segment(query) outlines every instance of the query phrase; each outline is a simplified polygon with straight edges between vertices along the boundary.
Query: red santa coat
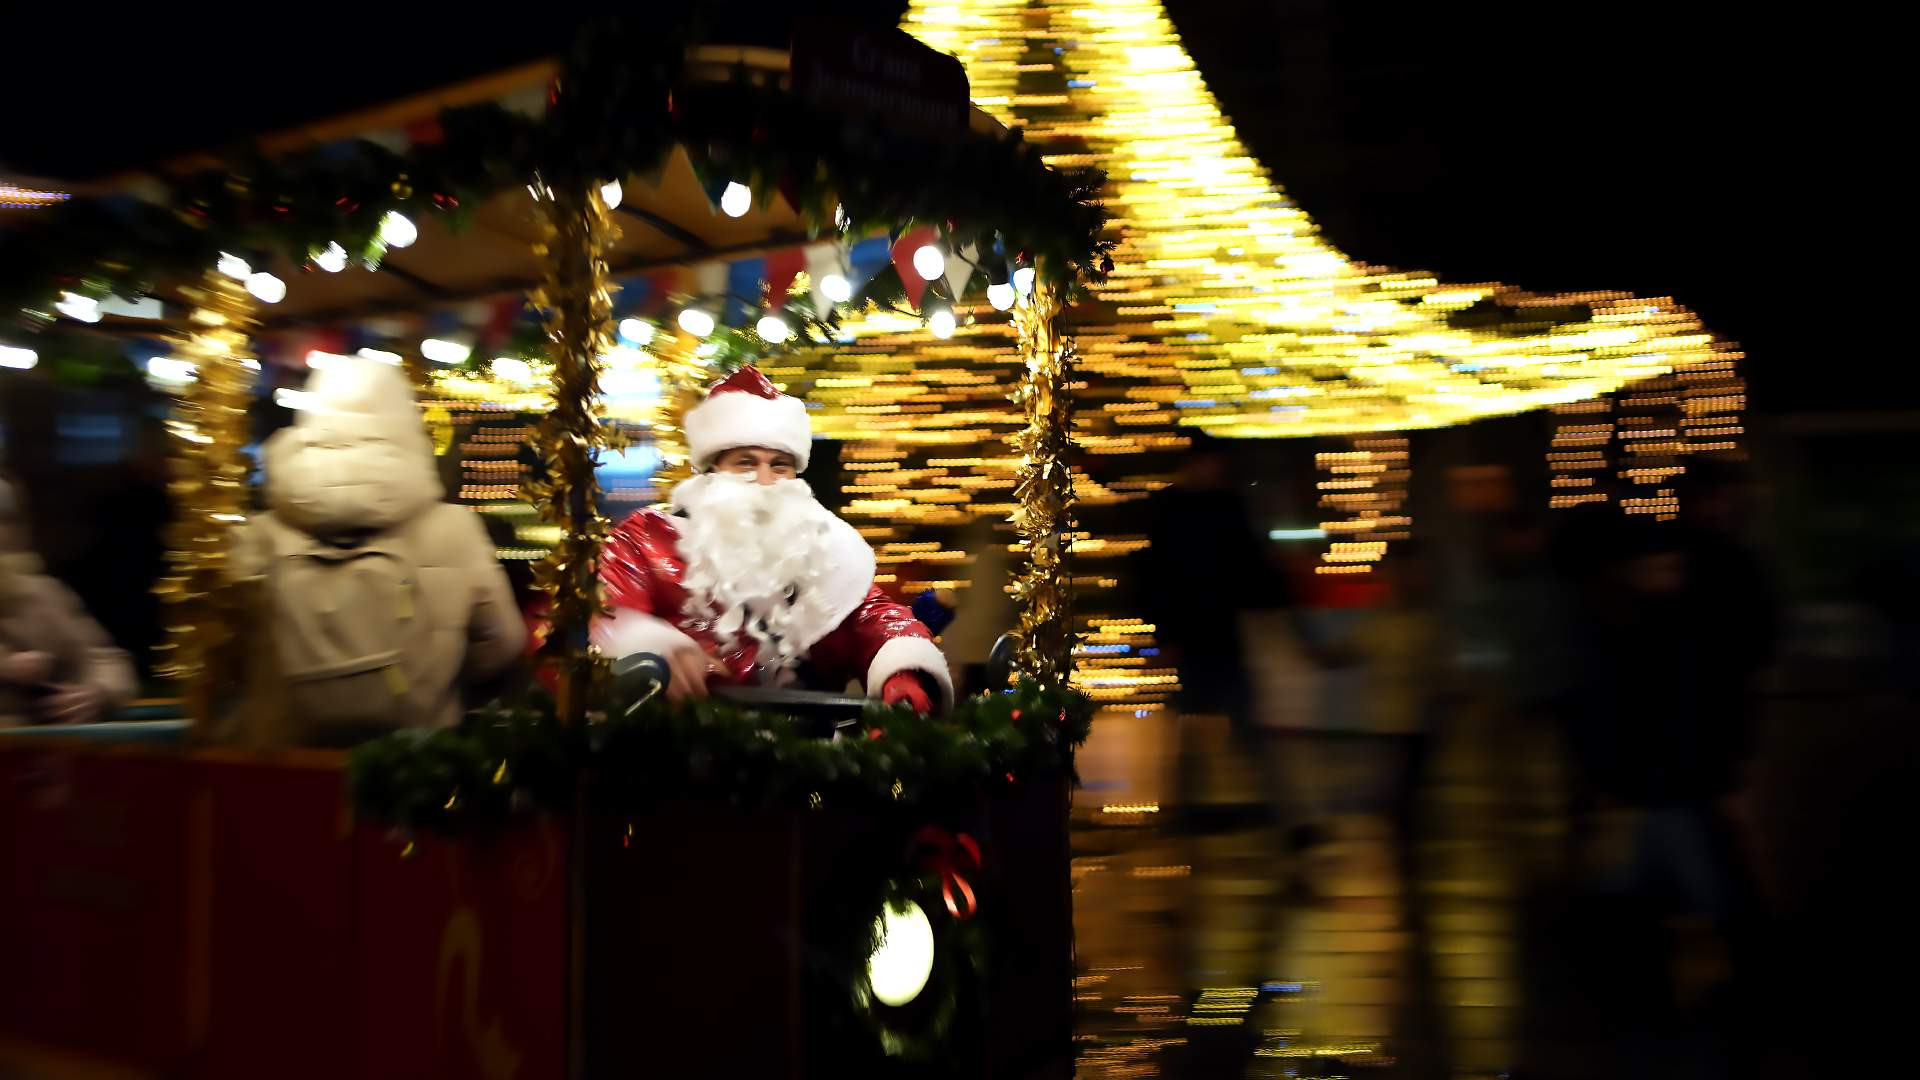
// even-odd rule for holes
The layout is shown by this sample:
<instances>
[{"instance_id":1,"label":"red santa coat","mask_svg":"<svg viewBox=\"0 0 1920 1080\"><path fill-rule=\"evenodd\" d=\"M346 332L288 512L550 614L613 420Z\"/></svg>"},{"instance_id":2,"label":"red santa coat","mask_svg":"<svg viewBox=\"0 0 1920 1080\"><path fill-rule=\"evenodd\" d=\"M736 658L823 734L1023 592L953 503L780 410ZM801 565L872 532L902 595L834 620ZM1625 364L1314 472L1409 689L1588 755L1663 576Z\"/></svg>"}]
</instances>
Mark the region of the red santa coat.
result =
<instances>
[{"instance_id":1,"label":"red santa coat","mask_svg":"<svg viewBox=\"0 0 1920 1080\"><path fill-rule=\"evenodd\" d=\"M838 691L857 680L869 696L878 697L887 678L904 671L922 674L939 687L939 710L951 708L954 694L947 664L926 627L903 605L891 600L873 583L874 559L871 549L851 526L835 517L832 557L820 587L829 591L831 620L798 631L807 682L814 689ZM664 654L688 638L724 665L728 684L750 685L762 682L755 668L758 644L743 634L723 648L706 625L705 613L689 611L685 560L681 555L675 518L652 510L641 510L613 530L602 552L601 576L612 615L595 623L594 642L609 657L644 652Z\"/></svg>"}]
</instances>

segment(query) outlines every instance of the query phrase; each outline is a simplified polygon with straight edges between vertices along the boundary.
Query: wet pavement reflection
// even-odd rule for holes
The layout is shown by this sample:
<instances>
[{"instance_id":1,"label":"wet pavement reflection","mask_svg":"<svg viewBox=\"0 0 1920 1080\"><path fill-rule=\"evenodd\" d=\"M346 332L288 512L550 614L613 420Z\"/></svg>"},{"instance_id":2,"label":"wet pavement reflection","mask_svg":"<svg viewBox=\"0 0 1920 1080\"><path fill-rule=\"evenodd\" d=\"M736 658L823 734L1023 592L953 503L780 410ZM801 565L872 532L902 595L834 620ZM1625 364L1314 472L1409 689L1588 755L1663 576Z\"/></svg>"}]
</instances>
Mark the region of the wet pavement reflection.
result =
<instances>
[{"instance_id":1,"label":"wet pavement reflection","mask_svg":"<svg viewBox=\"0 0 1920 1080\"><path fill-rule=\"evenodd\" d=\"M1591 1016L1558 977L1557 933L1522 901L1550 896L1566 875L1567 823L1555 804L1551 745L1463 716L1437 745L1414 814L1419 839L1403 844L1389 815L1348 814L1329 821L1310 845L1291 843L1264 813L1256 772L1230 752L1223 725L1189 717L1181 737L1176 720L1158 716L1103 718L1081 763L1085 784L1077 799L1074 870L1080 1077L1452 1077L1624 1075L1602 1066ZM1311 741L1275 741L1270 750L1293 758L1278 774L1366 769L1370 746L1348 740L1331 752ZM1173 780L1182 744L1203 763L1191 803L1178 805ZM1533 1072L1516 1070L1524 1032L1531 1030Z\"/></svg>"}]
</instances>

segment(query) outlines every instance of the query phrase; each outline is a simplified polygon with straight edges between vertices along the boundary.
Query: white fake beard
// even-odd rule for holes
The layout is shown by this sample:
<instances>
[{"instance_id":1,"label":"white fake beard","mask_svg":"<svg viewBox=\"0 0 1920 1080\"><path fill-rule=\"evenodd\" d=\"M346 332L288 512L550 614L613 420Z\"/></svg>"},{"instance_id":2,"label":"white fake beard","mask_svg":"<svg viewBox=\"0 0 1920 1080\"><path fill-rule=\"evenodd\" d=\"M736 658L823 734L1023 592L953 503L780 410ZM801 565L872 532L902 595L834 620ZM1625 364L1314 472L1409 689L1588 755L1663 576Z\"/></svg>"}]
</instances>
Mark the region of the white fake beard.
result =
<instances>
[{"instance_id":1,"label":"white fake beard","mask_svg":"<svg viewBox=\"0 0 1920 1080\"><path fill-rule=\"evenodd\" d=\"M674 488L673 506L688 513L679 526L679 549L687 565L684 581L691 612L707 620L717 642L729 648L743 633L757 645L757 663L772 667L790 667L799 662L806 644L804 632L831 617L823 583L828 565L828 538L835 519L800 479L782 479L764 486L743 475L717 472L690 478Z\"/></svg>"}]
</instances>

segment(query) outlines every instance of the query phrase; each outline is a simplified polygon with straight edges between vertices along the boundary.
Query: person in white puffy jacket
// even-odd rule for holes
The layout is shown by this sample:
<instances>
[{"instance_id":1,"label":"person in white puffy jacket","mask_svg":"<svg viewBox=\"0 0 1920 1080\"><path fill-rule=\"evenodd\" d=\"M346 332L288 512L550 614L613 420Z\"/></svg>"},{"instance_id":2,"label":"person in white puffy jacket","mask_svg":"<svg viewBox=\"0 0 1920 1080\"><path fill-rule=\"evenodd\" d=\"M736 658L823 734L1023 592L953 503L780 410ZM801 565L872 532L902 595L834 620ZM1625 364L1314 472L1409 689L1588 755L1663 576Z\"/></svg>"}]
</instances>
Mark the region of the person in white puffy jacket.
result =
<instances>
[{"instance_id":1,"label":"person in white puffy jacket","mask_svg":"<svg viewBox=\"0 0 1920 1080\"><path fill-rule=\"evenodd\" d=\"M289 572L298 552L375 546L399 554L405 580L405 604L372 609L363 618L405 618L410 624L405 654L384 674L392 692L390 712L364 732L318 731L303 723L301 703L284 667L288 650L273 645L274 636L295 633L306 612L285 610L290 593L280 589L261 609L266 624L251 644L245 702L228 736L252 745L338 744L399 727L453 727L464 713L464 691L504 673L523 654L527 630L479 515L467 508L446 502L429 440L407 381L397 367L358 357L338 357L311 376L294 424L269 438L263 450L267 512L248 522L237 539L229 569L236 578L272 584L273 575Z\"/></svg>"}]
</instances>

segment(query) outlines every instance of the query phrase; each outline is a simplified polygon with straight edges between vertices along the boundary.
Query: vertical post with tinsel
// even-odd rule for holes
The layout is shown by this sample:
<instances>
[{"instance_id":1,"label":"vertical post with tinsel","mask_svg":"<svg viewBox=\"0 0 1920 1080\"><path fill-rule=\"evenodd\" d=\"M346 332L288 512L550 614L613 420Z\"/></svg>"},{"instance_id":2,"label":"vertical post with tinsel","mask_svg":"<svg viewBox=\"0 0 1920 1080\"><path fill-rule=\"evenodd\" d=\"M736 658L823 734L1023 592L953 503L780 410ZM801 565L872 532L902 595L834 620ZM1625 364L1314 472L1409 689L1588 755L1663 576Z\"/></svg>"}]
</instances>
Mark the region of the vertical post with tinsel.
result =
<instances>
[{"instance_id":1,"label":"vertical post with tinsel","mask_svg":"<svg viewBox=\"0 0 1920 1080\"><path fill-rule=\"evenodd\" d=\"M562 724L582 724L598 666L589 651L589 624L602 607L599 571L601 549L610 525L602 512L596 470L602 451L616 444L599 396L603 357L613 341L612 302L606 255L619 236L597 184L549 186L537 181L533 186L544 238L534 248L544 263L544 282L530 295L534 307L543 312L552 368L552 407L535 427L533 441L542 469L527 485L527 495L545 521L560 528L558 545L535 567L536 582L549 598L550 631L542 649L542 661L555 671L557 691L556 713Z\"/></svg>"},{"instance_id":2,"label":"vertical post with tinsel","mask_svg":"<svg viewBox=\"0 0 1920 1080\"><path fill-rule=\"evenodd\" d=\"M424 405L431 397L433 389L430 373L432 367L416 346L403 349L400 354L402 368L414 392L416 400Z\"/></svg>"},{"instance_id":3,"label":"vertical post with tinsel","mask_svg":"<svg viewBox=\"0 0 1920 1080\"><path fill-rule=\"evenodd\" d=\"M1026 424L1010 440L1019 454L1013 522L1025 556L1015 575L1014 592L1017 608L1015 670L1044 685L1065 686L1071 677L1074 634L1071 621L1072 583L1069 561L1075 499L1073 479L1067 459L1071 448L1071 382L1075 356L1074 344L1061 325L1062 300L1058 285L1044 279L1037 280L1030 296L1013 308L1013 319L1024 370L1013 400L1020 406Z\"/></svg>"},{"instance_id":4,"label":"vertical post with tinsel","mask_svg":"<svg viewBox=\"0 0 1920 1080\"><path fill-rule=\"evenodd\" d=\"M254 303L241 283L210 268L199 285L181 290L193 306L184 325L172 338L173 357L194 366L194 377L179 394L167 428L172 446L170 491L175 513L168 535L169 567L154 589L162 601L164 640L156 650L156 670L181 684L193 716L202 724L210 722L209 663L232 638L233 612L223 602L223 582L231 538L247 517L249 463L242 449L251 442L250 404L258 364L250 356L248 342Z\"/></svg>"},{"instance_id":5,"label":"vertical post with tinsel","mask_svg":"<svg viewBox=\"0 0 1920 1080\"><path fill-rule=\"evenodd\" d=\"M670 501L672 488L693 473L684 428L686 414L700 401L707 372L704 362L696 353L699 340L684 332L669 326L656 334L652 344L660 386L660 395L651 427L652 440L660 461L652 480L658 504L664 506Z\"/></svg>"}]
</instances>

